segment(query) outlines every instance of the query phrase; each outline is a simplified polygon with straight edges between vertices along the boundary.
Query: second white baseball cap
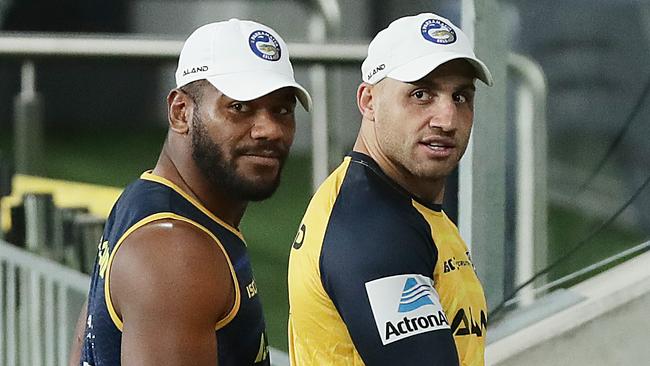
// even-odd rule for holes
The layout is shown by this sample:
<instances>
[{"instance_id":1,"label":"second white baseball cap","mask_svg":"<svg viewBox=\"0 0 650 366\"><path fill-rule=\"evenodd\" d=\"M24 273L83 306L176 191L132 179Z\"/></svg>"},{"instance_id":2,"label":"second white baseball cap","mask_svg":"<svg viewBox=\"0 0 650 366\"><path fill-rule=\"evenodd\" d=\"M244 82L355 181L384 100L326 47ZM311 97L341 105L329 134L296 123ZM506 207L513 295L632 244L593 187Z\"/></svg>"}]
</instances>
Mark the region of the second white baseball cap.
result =
<instances>
[{"instance_id":1,"label":"second white baseball cap","mask_svg":"<svg viewBox=\"0 0 650 366\"><path fill-rule=\"evenodd\" d=\"M487 66L475 56L469 39L462 31L447 19L432 13L423 13L417 15L400 18L394 21L385 29L379 32L371 42L368 49L368 55L362 65L362 78L366 83L375 84L386 77L405 82L412 82L422 78L439 66L446 62L456 59L465 59L475 68L477 77L489 86L493 86L493 78Z\"/></svg>"},{"instance_id":2,"label":"second white baseball cap","mask_svg":"<svg viewBox=\"0 0 650 366\"><path fill-rule=\"evenodd\" d=\"M191 82L206 79L215 87L230 98L241 101L249 101L263 96L284 87L295 87L297 98L307 111L311 110L312 100L307 90L295 81L286 43L273 29L257 22L235 19L224 21L207 24L196 29L186 40L180 54L177 71L175 75L177 87L181 87Z\"/></svg>"}]
</instances>

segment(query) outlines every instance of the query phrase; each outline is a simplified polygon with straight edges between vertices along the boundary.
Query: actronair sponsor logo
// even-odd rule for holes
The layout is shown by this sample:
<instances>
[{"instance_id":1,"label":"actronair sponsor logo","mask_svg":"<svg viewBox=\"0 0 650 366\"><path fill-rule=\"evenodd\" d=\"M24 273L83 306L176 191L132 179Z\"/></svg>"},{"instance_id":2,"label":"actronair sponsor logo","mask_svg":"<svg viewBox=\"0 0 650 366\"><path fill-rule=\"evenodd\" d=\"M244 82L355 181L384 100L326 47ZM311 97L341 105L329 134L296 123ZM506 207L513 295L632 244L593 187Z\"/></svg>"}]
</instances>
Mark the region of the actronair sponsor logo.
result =
<instances>
[{"instance_id":1,"label":"actronair sponsor logo","mask_svg":"<svg viewBox=\"0 0 650 366\"><path fill-rule=\"evenodd\" d=\"M404 274L376 279L365 284L367 293L378 331L384 345L415 335L427 332L450 328L449 323L443 310L431 278L416 274Z\"/></svg>"},{"instance_id":2,"label":"actronair sponsor logo","mask_svg":"<svg viewBox=\"0 0 650 366\"><path fill-rule=\"evenodd\" d=\"M433 304L431 298L433 289L430 285L417 282L414 277L409 277L406 281L401 297L398 310L399 313L409 312L428 304Z\"/></svg>"},{"instance_id":3,"label":"actronair sponsor logo","mask_svg":"<svg viewBox=\"0 0 650 366\"><path fill-rule=\"evenodd\" d=\"M449 328L449 323L441 309L437 314L433 314L426 316L415 317L415 318L404 317L401 321L394 323L387 321L386 324L385 334L386 340L385 344L392 342L391 337L398 337L402 335L407 335L410 333L416 334L421 333L429 329L433 330Z\"/></svg>"}]
</instances>

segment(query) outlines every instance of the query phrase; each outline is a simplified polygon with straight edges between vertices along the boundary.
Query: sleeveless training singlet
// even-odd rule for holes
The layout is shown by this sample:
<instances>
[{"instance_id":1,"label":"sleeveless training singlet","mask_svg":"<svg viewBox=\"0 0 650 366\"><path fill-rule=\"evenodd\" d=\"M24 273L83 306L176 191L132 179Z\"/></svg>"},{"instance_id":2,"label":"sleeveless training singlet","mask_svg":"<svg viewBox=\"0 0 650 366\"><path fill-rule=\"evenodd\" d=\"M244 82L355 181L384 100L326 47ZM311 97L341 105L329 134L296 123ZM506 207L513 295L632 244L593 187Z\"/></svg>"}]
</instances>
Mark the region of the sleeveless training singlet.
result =
<instances>
[{"instance_id":1,"label":"sleeveless training singlet","mask_svg":"<svg viewBox=\"0 0 650 366\"><path fill-rule=\"evenodd\" d=\"M110 298L109 285L112 260L125 238L140 227L155 220L168 219L184 221L205 232L214 239L214 244L225 253L235 285L235 303L227 316L215 325L215 335L218 339L218 362L219 366L238 365L270 365L269 361L263 313L244 239L239 231L225 223L170 181L146 171L139 179L127 187L114 206L105 226L103 236L99 243L99 252L95 263L88 300L87 319L81 359L81 365L100 366L104 365L111 366L120 365L122 329L124 324L115 311ZM149 336L155 339L156 333ZM152 246L157 243L145 243Z\"/></svg>"}]
</instances>

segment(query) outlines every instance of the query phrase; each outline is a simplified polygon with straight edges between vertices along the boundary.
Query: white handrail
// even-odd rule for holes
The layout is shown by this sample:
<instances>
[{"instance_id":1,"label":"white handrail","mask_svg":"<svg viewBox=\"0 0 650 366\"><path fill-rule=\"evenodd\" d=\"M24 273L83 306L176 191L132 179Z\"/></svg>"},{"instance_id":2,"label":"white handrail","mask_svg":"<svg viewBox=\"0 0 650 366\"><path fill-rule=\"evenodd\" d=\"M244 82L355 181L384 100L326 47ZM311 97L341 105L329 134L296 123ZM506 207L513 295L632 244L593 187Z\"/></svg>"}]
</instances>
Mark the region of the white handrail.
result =
<instances>
[{"instance_id":1,"label":"white handrail","mask_svg":"<svg viewBox=\"0 0 650 366\"><path fill-rule=\"evenodd\" d=\"M0 57L31 58L72 58L89 57L148 58L166 61L175 61L178 57L183 44L183 40L169 40L130 36L117 35L59 34L55 36L39 33L24 33L0 32ZM289 43L287 46L291 53L292 63L359 63L365 58L367 50L367 43L353 44L345 44Z\"/></svg>"},{"instance_id":2,"label":"white handrail","mask_svg":"<svg viewBox=\"0 0 650 366\"><path fill-rule=\"evenodd\" d=\"M19 365L67 364L67 360L71 328L76 322L79 308L71 314L69 307L75 303L70 301L70 295L83 300L88 290L89 282L88 276L49 260L23 250L0 240L0 282L5 286L0 288L0 313L0 331L6 338L6 343L0 342L0 364L11 366ZM75 305L81 306L82 300ZM56 334L55 329L60 330Z\"/></svg>"},{"instance_id":3,"label":"white handrail","mask_svg":"<svg viewBox=\"0 0 650 366\"><path fill-rule=\"evenodd\" d=\"M21 33L0 33L0 57L11 57L24 59L23 79L28 80L34 73L33 60L37 58L111 58L150 59L170 62L177 59L184 41L176 40L150 39L119 35L107 35L71 34L54 36L36 33L29 34ZM324 66L318 64L329 64L360 63L366 56L367 44L292 43L287 46L291 51L291 58L294 63L313 63L310 74L313 86L314 97L314 110L311 115L313 158L312 171L313 183L316 187L328 175L328 152L327 115L325 100L327 93L327 83ZM43 144L35 143L31 146L40 146ZM23 164L16 164L22 170ZM32 90L31 96L37 92Z\"/></svg>"},{"instance_id":4,"label":"white handrail","mask_svg":"<svg viewBox=\"0 0 650 366\"><path fill-rule=\"evenodd\" d=\"M642 243L594 263L546 284L533 289L534 295L541 295L550 290L563 285L579 277L596 271L624 258L643 253L650 250L650 241ZM523 299L521 295L519 295L511 299L505 303L506 307L516 304L521 304Z\"/></svg>"},{"instance_id":5,"label":"white handrail","mask_svg":"<svg viewBox=\"0 0 650 366\"><path fill-rule=\"evenodd\" d=\"M545 117L547 88L544 74L540 66L528 58L517 54L509 54L508 59L509 70L513 71L521 82L516 95L516 136L517 144L516 207L516 247L515 286L526 281L534 275L536 268L542 268L546 261L547 190L546 179L546 166L547 162L546 149L547 142ZM522 306L530 303L535 299L531 285L521 290Z\"/></svg>"}]
</instances>

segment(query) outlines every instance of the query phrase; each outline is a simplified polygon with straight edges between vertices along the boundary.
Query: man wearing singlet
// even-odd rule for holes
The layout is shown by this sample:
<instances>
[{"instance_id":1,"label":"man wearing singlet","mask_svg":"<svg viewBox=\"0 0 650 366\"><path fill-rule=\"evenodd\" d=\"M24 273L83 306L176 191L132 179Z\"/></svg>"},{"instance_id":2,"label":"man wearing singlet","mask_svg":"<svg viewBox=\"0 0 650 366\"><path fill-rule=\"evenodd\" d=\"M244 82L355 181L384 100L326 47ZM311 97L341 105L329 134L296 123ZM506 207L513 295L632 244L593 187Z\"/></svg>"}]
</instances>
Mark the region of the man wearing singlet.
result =
<instances>
[{"instance_id":1,"label":"man wearing singlet","mask_svg":"<svg viewBox=\"0 0 650 366\"><path fill-rule=\"evenodd\" d=\"M286 44L275 31L259 23L232 19L202 26L188 37L181 52L176 73L176 86L167 97L169 131L156 166L127 187L112 209L100 241L86 308L82 311L70 363L74 365L270 365L263 313L244 239L238 227L248 202L262 200L270 196L278 186L282 167L294 137L296 99L308 110L312 101L305 89L295 82Z\"/></svg>"}]
</instances>

